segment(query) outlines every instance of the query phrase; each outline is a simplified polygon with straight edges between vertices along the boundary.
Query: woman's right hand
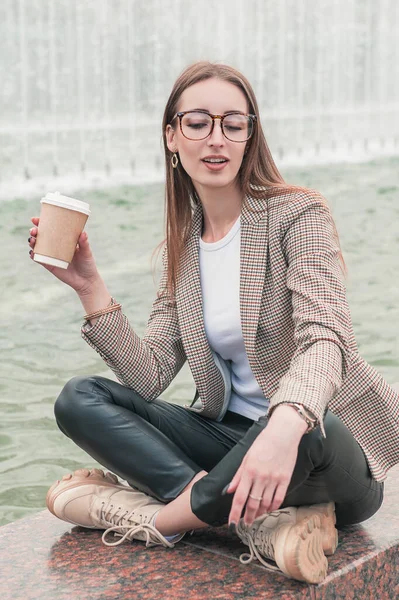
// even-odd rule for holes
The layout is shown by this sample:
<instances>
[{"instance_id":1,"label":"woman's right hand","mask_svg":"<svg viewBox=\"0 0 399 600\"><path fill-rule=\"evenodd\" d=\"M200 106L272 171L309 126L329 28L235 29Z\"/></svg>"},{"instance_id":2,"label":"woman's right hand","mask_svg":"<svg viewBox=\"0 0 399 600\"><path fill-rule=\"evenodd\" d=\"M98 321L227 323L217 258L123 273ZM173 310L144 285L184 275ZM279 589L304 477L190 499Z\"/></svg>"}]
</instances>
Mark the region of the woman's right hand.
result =
<instances>
[{"instance_id":1,"label":"woman's right hand","mask_svg":"<svg viewBox=\"0 0 399 600\"><path fill-rule=\"evenodd\" d=\"M67 269L42 264L43 267L50 272L61 281L73 288L79 295L84 295L100 277L89 244L87 232L82 232L78 240L78 243L73 258ZM39 217L34 217L30 219L34 225L30 230L29 244L31 248L30 255L32 261L39 223Z\"/></svg>"}]
</instances>

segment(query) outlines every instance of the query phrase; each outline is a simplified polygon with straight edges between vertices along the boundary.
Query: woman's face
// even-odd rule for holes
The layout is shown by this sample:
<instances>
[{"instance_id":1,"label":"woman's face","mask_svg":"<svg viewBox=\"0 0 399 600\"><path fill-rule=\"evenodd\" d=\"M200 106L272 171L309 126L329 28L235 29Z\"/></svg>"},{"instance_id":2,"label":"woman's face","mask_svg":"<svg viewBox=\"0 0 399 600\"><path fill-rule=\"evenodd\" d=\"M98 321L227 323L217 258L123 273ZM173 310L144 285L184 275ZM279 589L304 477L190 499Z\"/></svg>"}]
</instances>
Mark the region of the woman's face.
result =
<instances>
[{"instance_id":1,"label":"woman's face","mask_svg":"<svg viewBox=\"0 0 399 600\"><path fill-rule=\"evenodd\" d=\"M178 152L180 161L183 167L192 180L199 193L202 186L206 188L223 187L231 185L235 181L243 159L246 143L234 142L225 138L221 130L220 119L216 119L213 130L211 135L205 139L197 141L187 139L181 132L178 118L176 118L172 127L168 124L166 133L168 149L173 152ZM178 112L198 109L205 110L212 114L223 115L228 112L237 111L248 114L248 104L245 96L239 88L229 82L212 78L194 84L185 90L181 96L178 106ZM226 162L213 164L209 161L216 158L225 159Z\"/></svg>"}]
</instances>

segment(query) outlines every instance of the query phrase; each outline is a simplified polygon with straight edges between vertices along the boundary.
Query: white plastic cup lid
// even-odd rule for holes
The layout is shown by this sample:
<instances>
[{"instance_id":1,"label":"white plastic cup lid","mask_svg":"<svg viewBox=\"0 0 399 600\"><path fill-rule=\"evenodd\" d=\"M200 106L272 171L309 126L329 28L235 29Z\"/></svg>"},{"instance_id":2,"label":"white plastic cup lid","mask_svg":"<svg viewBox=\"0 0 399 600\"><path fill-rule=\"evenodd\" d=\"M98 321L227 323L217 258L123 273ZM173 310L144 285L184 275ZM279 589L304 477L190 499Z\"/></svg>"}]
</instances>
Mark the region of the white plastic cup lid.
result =
<instances>
[{"instance_id":1,"label":"white plastic cup lid","mask_svg":"<svg viewBox=\"0 0 399 600\"><path fill-rule=\"evenodd\" d=\"M53 193L49 191L43 199L42 197L41 203L46 203L50 204L64 208L81 212L87 215L90 215L90 205L87 203L61 194L57 191Z\"/></svg>"}]
</instances>

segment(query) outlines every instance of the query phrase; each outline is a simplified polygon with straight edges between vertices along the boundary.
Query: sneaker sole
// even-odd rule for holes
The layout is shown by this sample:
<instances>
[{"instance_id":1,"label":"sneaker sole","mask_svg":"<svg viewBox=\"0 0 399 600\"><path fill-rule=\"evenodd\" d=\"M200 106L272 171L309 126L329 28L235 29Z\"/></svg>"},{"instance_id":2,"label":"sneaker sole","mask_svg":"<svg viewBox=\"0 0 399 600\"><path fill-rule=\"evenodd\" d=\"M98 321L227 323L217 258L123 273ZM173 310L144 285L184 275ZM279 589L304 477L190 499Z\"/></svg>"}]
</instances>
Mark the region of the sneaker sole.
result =
<instances>
[{"instance_id":1,"label":"sneaker sole","mask_svg":"<svg viewBox=\"0 0 399 600\"><path fill-rule=\"evenodd\" d=\"M337 548L338 544L338 532L335 526L336 522L335 505L334 503L328 503L325 510L321 516L321 525L323 541L323 550L326 556L330 556L334 554Z\"/></svg>"},{"instance_id":2,"label":"sneaker sole","mask_svg":"<svg viewBox=\"0 0 399 600\"><path fill-rule=\"evenodd\" d=\"M57 480L49 489L46 495L46 506L51 513L58 518L60 518L54 510L54 503L60 494L69 489L85 485L96 484L100 484L106 487L111 487L126 490L126 486L111 482L106 479L104 472L99 469L94 469L90 470L86 469L78 469L74 473L65 475L61 480Z\"/></svg>"},{"instance_id":3,"label":"sneaker sole","mask_svg":"<svg viewBox=\"0 0 399 600\"><path fill-rule=\"evenodd\" d=\"M328 563L323 550L322 540L321 521L319 515L314 515L303 520L289 528L286 535L275 550L275 559L277 564L282 571L290 577L300 581L315 584L321 583L326 578L328 567Z\"/></svg>"},{"instance_id":4,"label":"sneaker sole","mask_svg":"<svg viewBox=\"0 0 399 600\"><path fill-rule=\"evenodd\" d=\"M297 507L300 515L302 511L303 517L300 519L318 515L321 521L322 541L324 555L329 556L334 554L338 545L338 532L335 526L336 522L335 505L332 501L329 503L324 505L323 509L316 510L311 506L305 508L301 507ZM322 505L314 505L319 507Z\"/></svg>"}]
</instances>

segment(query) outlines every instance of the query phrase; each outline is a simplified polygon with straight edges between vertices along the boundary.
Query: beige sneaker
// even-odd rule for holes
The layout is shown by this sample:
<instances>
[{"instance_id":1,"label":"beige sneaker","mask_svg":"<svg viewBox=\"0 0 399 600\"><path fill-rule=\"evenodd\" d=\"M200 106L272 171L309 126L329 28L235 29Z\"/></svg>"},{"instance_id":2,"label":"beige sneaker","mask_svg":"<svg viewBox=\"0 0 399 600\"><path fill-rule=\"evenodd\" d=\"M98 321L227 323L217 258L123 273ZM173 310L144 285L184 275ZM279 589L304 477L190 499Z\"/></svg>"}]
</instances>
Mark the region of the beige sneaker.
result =
<instances>
[{"instance_id":1,"label":"beige sneaker","mask_svg":"<svg viewBox=\"0 0 399 600\"><path fill-rule=\"evenodd\" d=\"M320 583L326 577L328 566L323 550L322 542L321 521L319 515L315 514L297 522L297 508L288 507L267 514L255 520L251 526L246 526L241 518L236 528L238 537L250 548L250 554L241 554L240 561L246 564L257 558L264 566L272 570L279 570L292 578L310 583ZM264 557L277 563L277 567L265 561Z\"/></svg>"},{"instance_id":2,"label":"beige sneaker","mask_svg":"<svg viewBox=\"0 0 399 600\"><path fill-rule=\"evenodd\" d=\"M120 483L117 477L109 472L105 474L101 469L79 469L72 474L66 475L61 480L54 483L47 493L46 504L50 512L64 521L87 528L105 529L102 539L105 545L112 546L117 545L126 540L136 539L146 542L146 546L161 545L170 548L183 537L184 533L174 538L173 543L169 542L153 525L155 517L164 504L146 494ZM121 540L109 542L106 538L111 531Z\"/></svg>"},{"instance_id":3,"label":"beige sneaker","mask_svg":"<svg viewBox=\"0 0 399 600\"><path fill-rule=\"evenodd\" d=\"M334 554L338 545L338 532L335 526L336 522L335 507L334 501L329 503L310 505L298 507L289 507L284 510L286 515L290 515L292 524L297 523L307 517L310 517L316 514L320 517L321 523L322 541L323 551L326 556L330 556Z\"/></svg>"}]
</instances>

